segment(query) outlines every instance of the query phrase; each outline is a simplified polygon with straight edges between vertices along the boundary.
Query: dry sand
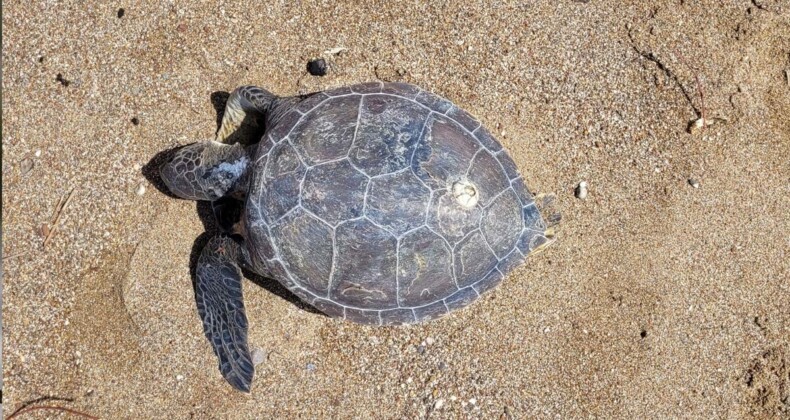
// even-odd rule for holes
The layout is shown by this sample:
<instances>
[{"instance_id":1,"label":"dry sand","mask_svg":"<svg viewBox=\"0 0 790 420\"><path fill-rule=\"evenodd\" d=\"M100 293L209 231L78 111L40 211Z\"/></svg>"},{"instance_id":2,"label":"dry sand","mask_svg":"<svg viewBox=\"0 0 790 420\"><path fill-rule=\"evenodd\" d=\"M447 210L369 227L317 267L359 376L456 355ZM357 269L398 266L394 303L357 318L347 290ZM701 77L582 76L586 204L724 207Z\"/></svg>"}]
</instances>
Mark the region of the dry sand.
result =
<instances>
[{"instance_id":1,"label":"dry sand","mask_svg":"<svg viewBox=\"0 0 790 420\"><path fill-rule=\"evenodd\" d=\"M3 2L3 345L4 403L6 415L31 400L78 409L105 418L448 418L605 417L788 418L790 411L790 9L788 1L656 1L646 2L572 1L504 2L427 6L419 2L346 5L341 2L257 2L179 5L172 1L89 6L92 2ZM196 312L189 268L193 242L204 230L194 203L167 197L150 184L140 169L162 149L211 137L217 125L210 94L253 82L284 96L375 79L413 82L456 101L499 135L534 192L557 192L563 217L558 243L509 276L498 289L466 309L430 324L393 328L364 327L325 318L249 281L244 284L251 344L267 353L249 395L234 392L220 376ZM345 47L324 78L305 75L306 61L333 47ZM703 109L694 77L703 88L705 116L728 119L692 136L685 128ZM46 249L41 246L57 203L74 189ZM582 179L590 184L587 200L575 199L573 189Z\"/></svg>"}]
</instances>

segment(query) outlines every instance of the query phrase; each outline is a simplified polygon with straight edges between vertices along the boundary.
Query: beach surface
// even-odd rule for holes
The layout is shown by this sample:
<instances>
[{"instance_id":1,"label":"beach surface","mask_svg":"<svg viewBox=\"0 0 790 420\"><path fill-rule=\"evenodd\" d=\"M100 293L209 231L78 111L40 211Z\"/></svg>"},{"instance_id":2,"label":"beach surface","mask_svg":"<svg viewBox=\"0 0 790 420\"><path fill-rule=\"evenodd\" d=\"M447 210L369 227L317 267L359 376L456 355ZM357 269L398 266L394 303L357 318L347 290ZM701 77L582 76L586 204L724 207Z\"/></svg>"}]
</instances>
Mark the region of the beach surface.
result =
<instances>
[{"instance_id":1,"label":"beach surface","mask_svg":"<svg viewBox=\"0 0 790 420\"><path fill-rule=\"evenodd\" d=\"M97 5L92 2L5 2L2 11L2 221L4 417L25 406L61 406L104 418L668 418L789 418L790 402L790 4L786 1L517 1L430 4L419 2L137 2ZM158 152L212 137L217 129L217 101L240 84L257 84L283 97L373 80L412 82L451 100L478 118L507 148L533 193L555 193L562 217L556 243L507 276L498 288L466 308L431 323L400 327L368 327L330 319L299 303L275 283L243 282L250 346L263 354L250 394L237 393L223 380L197 314L190 270L196 247L206 240L205 207L165 195L150 177ZM322 56L330 65L325 77L307 75L307 61ZM65 412L40 409L18 418L66 418ZM574 189L586 181L587 197L577 198ZM688 128L703 117L705 128Z\"/></svg>"}]
</instances>

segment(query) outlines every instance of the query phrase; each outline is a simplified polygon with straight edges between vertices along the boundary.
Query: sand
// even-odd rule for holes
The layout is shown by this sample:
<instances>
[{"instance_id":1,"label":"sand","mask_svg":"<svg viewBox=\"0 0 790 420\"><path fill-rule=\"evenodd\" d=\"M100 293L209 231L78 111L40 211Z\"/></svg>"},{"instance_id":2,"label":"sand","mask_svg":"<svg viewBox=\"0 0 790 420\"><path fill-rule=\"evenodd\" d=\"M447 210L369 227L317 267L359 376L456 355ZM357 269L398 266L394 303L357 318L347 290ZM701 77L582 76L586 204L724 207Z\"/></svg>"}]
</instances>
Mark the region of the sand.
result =
<instances>
[{"instance_id":1,"label":"sand","mask_svg":"<svg viewBox=\"0 0 790 420\"><path fill-rule=\"evenodd\" d=\"M2 72L3 367L5 416L28 403L68 407L105 418L498 418L597 417L788 418L790 406L790 4L782 1L658 1L648 2L564 1L504 2L428 6L419 2L346 5L342 2L258 2L177 4L171 1L89 6L90 2L8 2L3 5ZM249 395L234 392L222 379L196 313L189 266L194 243L205 232L194 203L165 196L143 175L148 162L164 149L212 137L217 125L212 95L250 82L288 96L369 80L408 81L448 97L480 119L508 149L533 192L556 192L563 217L557 243L514 272L494 291L466 309L422 326L374 328L329 319L293 302L274 285L244 282L251 346L265 353ZM307 60L324 55L331 65L325 78L305 74ZM714 124L692 135L686 128L703 113ZM51 230L56 205L73 189L73 195ZM575 198L574 189L581 180L589 183L586 200ZM37 411L25 418L59 416L55 411ZM337 56L323 53L336 46L348 49Z\"/></svg>"}]
</instances>

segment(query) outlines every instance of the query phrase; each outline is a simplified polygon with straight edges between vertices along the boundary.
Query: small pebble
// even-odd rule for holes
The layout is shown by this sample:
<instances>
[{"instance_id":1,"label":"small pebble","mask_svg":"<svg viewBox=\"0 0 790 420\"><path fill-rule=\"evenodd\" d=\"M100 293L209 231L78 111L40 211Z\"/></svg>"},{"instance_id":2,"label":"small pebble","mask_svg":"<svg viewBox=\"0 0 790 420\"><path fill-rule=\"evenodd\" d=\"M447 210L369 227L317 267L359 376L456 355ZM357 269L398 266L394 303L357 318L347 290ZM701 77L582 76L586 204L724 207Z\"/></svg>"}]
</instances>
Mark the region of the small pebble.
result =
<instances>
[{"instance_id":1,"label":"small pebble","mask_svg":"<svg viewBox=\"0 0 790 420\"><path fill-rule=\"evenodd\" d=\"M35 150L37 151L33 154L37 157L40 157L42 153L41 150Z\"/></svg>"},{"instance_id":2,"label":"small pebble","mask_svg":"<svg viewBox=\"0 0 790 420\"><path fill-rule=\"evenodd\" d=\"M29 158L25 158L25 159L21 161L20 166L21 174L24 176L29 174L32 170L34 166L34 164L33 160Z\"/></svg>"},{"instance_id":3,"label":"small pebble","mask_svg":"<svg viewBox=\"0 0 790 420\"><path fill-rule=\"evenodd\" d=\"M477 402L476 398L471 398L469 401L470 404L475 405L476 405L476 401Z\"/></svg>"},{"instance_id":4,"label":"small pebble","mask_svg":"<svg viewBox=\"0 0 790 420\"><path fill-rule=\"evenodd\" d=\"M139 196L141 196L145 194L146 190L146 188L144 184L140 184L136 190L136 194Z\"/></svg>"},{"instance_id":5,"label":"small pebble","mask_svg":"<svg viewBox=\"0 0 790 420\"><path fill-rule=\"evenodd\" d=\"M179 375L176 376L177 381L182 381L186 378L184 376L179 374Z\"/></svg>"},{"instance_id":6,"label":"small pebble","mask_svg":"<svg viewBox=\"0 0 790 420\"><path fill-rule=\"evenodd\" d=\"M431 345L434 344L435 341L434 340L432 337L427 337L425 341L427 345Z\"/></svg>"},{"instance_id":7,"label":"small pebble","mask_svg":"<svg viewBox=\"0 0 790 420\"><path fill-rule=\"evenodd\" d=\"M307 65L307 70L311 75L316 76L325 76L327 73L327 65L325 60L321 58L309 61Z\"/></svg>"},{"instance_id":8,"label":"small pebble","mask_svg":"<svg viewBox=\"0 0 790 420\"><path fill-rule=\"evenodd\" d=\"M134 117L130 120L132 124L136 126L139 125L140 122L138 118L136 117Z\"/></svg>"},{"instance_id":9,"label":"small pebble","mask_svg":"<svg viewBox=\"0 0 790 420\"><path fill-rule=\"evenodd\" d=\"M423 345L418 345L416 349L418 353L419 354L423 354L425 351L425 346Z\"/></svg>"},{"instance_id":10,"label":"small pebble","mask_svg":"<svg viewBox=\"0 0 790 420\"><path fill-rule=\"evenodd\" d=\"M264 362L266 356L264 351L260 348L256 348L252 351L251 355L253 364L256 366Z\"/></svg>"},{"instance_id":11,"label":"small pebble","mask_svg":"<svg viewBox=\"0 0 790 420\"><path fill-rule=\"evenodd\" d=\"M444 404L444 399L438 399L434 404L434 409L437 410L441 410Z\"/></svg>"},{"instance_id":12,"label":"small pebble","mask_svg":"<svg viewBox=\"0 0 790 420\"><path fill-rule=\"evenodd\" d=\"M586 181L581 181L577 186L575 189L575 196L578 198L583 200L586 199L588 192L588 185Z\"/></svg>"},{"instance_id":13,"label":"small pebble","mask_svg":"<svg viewBox=\"0 0 790 420\"><path fill-rule=\"evenodd\" d=\"M117 18L123 18L123 17L125 14L125 10L123 8L119 8L117 12Z\"/></svg>"},{"instance_id":14,"label":"small pebble","mask_svg":"<svg viewBox=\"0 0 790 420\"><path fill-rule=\"evenodd\" d=\"M133 166L134 170L136 171L140 171L142 169L142 165L138 163L135 163Z\"/></svg>"},{"instance_id":15,"label":"small pebble","mask_svg":"<svg viewBox=\"0 0 790 420\"><path fill-rule=\"evenodd\" d=\"M688 180L688 184L694 188L699 188L700 186L699 182L695 179L693 178L689 178Z\"/></svg>"},{"instance_id":16,"label":"small pebble","mask_svg":"<svg viewBox=\"0 0 790 420\"><path fill-rule=\"evenodd\" d=\"M306 366L306 369L310 372L312 372L316 370L316 365L312 363L308 363Z\"/></svg>"}]
</instances>

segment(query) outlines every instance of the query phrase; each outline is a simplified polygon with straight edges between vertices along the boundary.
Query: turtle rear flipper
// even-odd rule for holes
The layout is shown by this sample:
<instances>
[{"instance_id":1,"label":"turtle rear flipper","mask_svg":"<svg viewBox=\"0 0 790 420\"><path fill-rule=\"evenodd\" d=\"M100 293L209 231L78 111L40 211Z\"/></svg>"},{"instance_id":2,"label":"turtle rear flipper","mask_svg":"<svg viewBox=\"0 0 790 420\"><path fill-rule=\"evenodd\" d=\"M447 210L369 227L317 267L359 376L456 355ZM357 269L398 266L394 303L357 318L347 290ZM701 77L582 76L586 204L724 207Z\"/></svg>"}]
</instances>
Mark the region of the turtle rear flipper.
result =
<instances>
[{"instance_id":1,"label":"turtle rear flipper","mask_svg":"<svg viewBox=\"0 0 790 420\"><path fill-rule=\"evenodd\" d=\"M535 203L542 217L546 224L546 228L541 241L531 252L536 253L544 251L549 246L553 244L556 240L556 227L561 220L561 215L556 205L556 196L553 194L542 193L535 196Z\"/></svg>"},{"instance_id":2,"label":"turtle rear flipper","mask_svg":"<svg viewBox=\"0 0 790 420\"><path fill-rule=\"evenodd\" d=\"M195 291L198 311L203 323L205 334L219 360L219 368L224 378L235 388L242 391L249 392L254 373L254 367L248 347L247 340L248 323L244 308L241 281L241 271L237 262L242 257L240 246L229 236L221 235L211 239L202 251L197 264Z\"/></svg>"}]
</instances>

